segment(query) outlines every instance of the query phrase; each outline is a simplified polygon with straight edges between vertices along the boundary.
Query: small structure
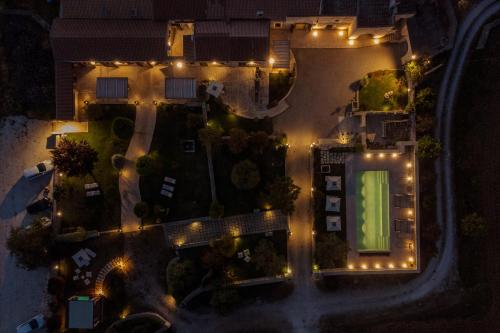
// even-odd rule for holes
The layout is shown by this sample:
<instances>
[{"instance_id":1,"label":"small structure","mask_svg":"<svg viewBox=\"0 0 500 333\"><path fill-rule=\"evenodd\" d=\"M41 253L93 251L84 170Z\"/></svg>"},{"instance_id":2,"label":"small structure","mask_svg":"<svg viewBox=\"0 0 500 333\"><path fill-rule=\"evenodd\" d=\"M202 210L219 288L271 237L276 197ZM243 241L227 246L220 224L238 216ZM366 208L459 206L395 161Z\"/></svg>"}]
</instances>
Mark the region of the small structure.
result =
<instances>
[{"instance_id":1,"label":"small structure","mask_svg":"<svg viewBox=\"0 0 500 333\"><path fill-rule=\"evenodd\" d=\"M215 98L219 97L222 92L224 87L223 83L216 81L211 81L208 86L206 91L207 93L208 94L214 96Z\"/></svg>"},{"instance_id":2,"label":"small structure","mask_svg":"<svg viewBox=\"0 0 500 333\"><path fill-rule=\"evenodd\" d=\"M102 321L103 313L103 304L101 295L92 298L89 296L73 296L68 300L67 323L67 329L93 329Z\"/></svg>"},{"instance_id":3,"label":"small structure","mask_svg":"<svg viewBox=\"0 0 500 333\"><path fill-rule=\"evenodd\" d=\"M326 199L326 203L325 210L331 212L340 212L341 199L339 197L331 196L327 196Z\"/></svg>"},{"instance_id":4,"label":"small structure","mask_svg":"<svg viewBox=\"0 0 500 333\"><path fill-rule=\"evenodd\" d=\"M343 179L339 176L325 176L326 186L326 190L329 191L340 191L341 189L341 179Z\"/></svg>"},{"instance_id":5,"label":"small structure","mask_svg":"<svg viewBox=\"0 0 500 333\"><path fill-rule=\"evenodd\" d=\"M340 216L328 216L327 215L326 220L327 231L341 231L341 220Z\"/></svg>"}]
</instances>

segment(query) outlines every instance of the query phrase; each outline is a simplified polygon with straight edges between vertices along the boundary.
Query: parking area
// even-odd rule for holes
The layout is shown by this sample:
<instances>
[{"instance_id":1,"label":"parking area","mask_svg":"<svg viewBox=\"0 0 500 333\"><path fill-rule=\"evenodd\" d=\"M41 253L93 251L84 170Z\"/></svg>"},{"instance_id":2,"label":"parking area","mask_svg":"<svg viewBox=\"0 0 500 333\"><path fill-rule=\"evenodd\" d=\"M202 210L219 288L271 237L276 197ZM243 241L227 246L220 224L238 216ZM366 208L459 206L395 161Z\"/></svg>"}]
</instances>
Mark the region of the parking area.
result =
<instances>
[{"instance_id":1,"label":"parking area","mask_svg":"<svg viewBox=\"0 0 500 333\"><path fill-rule=\"evenodd\" d=\"M51 124L45 121L29 120L23 117L9 117L0 121L0 156L2 156L2 165L0 169L0 332L14 332L17 325L24 321L41 312L45 304L45 293L48 274L47 269L39 269L35 271L29 271L16 267L15 262L6 248L6 243L11 227L30 224L31 218L26 213L25 209L26 205L39 196L44 187L48 185L50 177L45 176L32 181L28 181L21 178L24 169L33 165L42 160L49 158L49 153L46 148L47 140L51 133Z\"/></svg>"}]
</instances>

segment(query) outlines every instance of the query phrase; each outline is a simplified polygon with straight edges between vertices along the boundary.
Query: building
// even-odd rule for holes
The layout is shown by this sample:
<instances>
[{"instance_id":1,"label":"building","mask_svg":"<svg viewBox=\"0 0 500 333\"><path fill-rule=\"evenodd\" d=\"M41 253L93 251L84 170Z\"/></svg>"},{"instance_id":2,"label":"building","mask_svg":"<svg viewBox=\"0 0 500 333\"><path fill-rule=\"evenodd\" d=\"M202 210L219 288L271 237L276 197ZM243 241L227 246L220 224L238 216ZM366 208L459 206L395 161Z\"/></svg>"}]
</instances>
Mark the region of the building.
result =
<instances>
[{"instance_id":1,"label":"building","mask_svg":"<svg viewBox=\"0 0 500 333\"><path fill-rule=\"evenodd\" d=\"M67 321L67 328L72 329L93 329L102 321L103 313L103 302L101 296L94 297L92 298L88 296L73 296L68 300Z\"/></svg>"},{"instance_id":2,"label":"building","mask_svg":"<svg viewBox=\"0 0 500 333\"><path fill-rule=\"evenodd\" d=\"M224 0L61 0L59 19L53 21L50 37L55 61L56 99L56 117L61 120L75 120L78 107L74 68L80 66L121 66L126 65L151 66L181 61L194 65L205 66L209 64L232 66L274 66L287 69L289 65L290 35L297 31L316 33L315 30L334 30L347 39L355 39L367 35L375 39L394 33L399 22L415 13L415 0ZM280 37L272 38L274 30Z\"/></svg>"}]
</instances>

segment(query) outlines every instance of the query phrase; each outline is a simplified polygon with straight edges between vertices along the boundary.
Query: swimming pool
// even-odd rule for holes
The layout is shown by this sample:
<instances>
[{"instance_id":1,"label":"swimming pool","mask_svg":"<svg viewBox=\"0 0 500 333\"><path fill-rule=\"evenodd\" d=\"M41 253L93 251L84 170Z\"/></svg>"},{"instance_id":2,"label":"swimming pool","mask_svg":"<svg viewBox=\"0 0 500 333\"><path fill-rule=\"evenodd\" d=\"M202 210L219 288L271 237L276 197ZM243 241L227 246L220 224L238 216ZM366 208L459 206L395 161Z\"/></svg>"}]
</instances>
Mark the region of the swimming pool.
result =
<instances>
[{"instance_id":1,"label":"swimming pool","mask_svg":"<svg viewBox=\"0 0 500 333\"><path fill-rule=\"evenodd\" d=\"M357 235L357 246L358 252L390 252L390 214L389 191L389 171L379 170L381 171L361 171L356 174L356 213Z\"/></svg>"}]
</instances>

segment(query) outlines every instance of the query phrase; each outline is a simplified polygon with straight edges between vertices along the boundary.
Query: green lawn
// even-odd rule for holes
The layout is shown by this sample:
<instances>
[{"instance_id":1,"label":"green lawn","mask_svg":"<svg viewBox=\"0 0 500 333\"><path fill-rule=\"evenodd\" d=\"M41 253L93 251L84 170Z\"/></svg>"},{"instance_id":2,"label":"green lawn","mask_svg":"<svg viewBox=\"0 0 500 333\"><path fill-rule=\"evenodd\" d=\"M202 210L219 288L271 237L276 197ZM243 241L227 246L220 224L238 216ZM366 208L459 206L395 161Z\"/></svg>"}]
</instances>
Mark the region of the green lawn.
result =
<instances>
[{"instance_id":1,"label":"green lawn","mask_svg":"<svg viewBox=\"0 0 500 333\"><path fill-rule=\"evenodd\" d=\"M96 229L103 230L116 228L120 226L120 200L118 180L118 174L111 165L111 156L116 153L125 154L129 144L129 140L121 140L114 138L111 132L111 124L113 119L118 116L135 119L135 107L131 105L90 105L88 110L89 128L88 133L70 134L68 138L79 140L86 140L98 153L99 160L95 166L94 173L95 179L90 175L82 177L63 177L60 185L63 190L63 196L57 203L59 210L63 212L62 227L71 227L82 226L88 230ZM84 184L95 182L99 183L103 195L88 200L85 196Z\"/></svg>"},{"instance_id":2,"label":"green lawn","mask_svg":"<svg viewBox=\"0 0 500 333\"><path fill-rule=\"evenodd\" d=\"M387 70L385 71L379 71L368 74L361 82L361 88L359 92L359 97L360 109L364 111L387 111L404 109L407 103L407 97L408 93L403 71L395 71ZM392 91L392 96L385 96L385 94Z\"/></svg>"},{"instance_id":3,"label":"green lawn","mask_svg":"<svg viewBox=\"0 0 500 333\"><path fill-rule=\"evenodd\" d=\"M196 114L201 115L201 109L192 109L179 105L163 105L158 107L157 121L150 152L158 152L161 165L153 175L141 177L140 182L142 200L149 203L151 215L144 219L145 224L155 222L154 205L169 209L169 213L164 220L176 220L194 217L207 216L211 201L210 186L206 153L205 148L199 143L196 128L188 128L186 122L189 114ZM177 179L173 198L167 198L159 195L165 175ZM183 140L195 140L196 149L194 153L185 152L182 145Z\"/></svg>"}]
</instances>

